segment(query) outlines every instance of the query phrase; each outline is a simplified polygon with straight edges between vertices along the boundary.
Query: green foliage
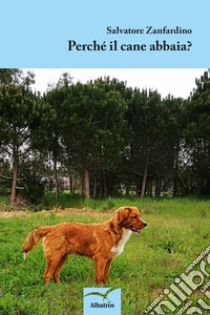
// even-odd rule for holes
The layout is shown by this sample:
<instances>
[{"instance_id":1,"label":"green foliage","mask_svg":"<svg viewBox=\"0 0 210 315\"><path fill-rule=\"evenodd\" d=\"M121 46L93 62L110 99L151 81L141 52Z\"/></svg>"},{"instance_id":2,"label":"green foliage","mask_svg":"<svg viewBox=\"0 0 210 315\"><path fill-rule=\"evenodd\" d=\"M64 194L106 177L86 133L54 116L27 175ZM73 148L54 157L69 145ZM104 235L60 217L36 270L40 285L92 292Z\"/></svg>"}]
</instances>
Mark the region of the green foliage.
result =
<instances>
[{"instance_id":1,"label":"green foliage","mask_svg":"<svg viewBox=\"0 0 210 315\"><path fill-rule=\"evenodd\" d=\"M12 180L11 199L11 203L15 203L16 199L16 188L19 175L19 166L21 158L27 151L28 154L31 143L32 133L39 123L41 112L39 111L40 107L40 98L31 91L30 86L34 77L32 73L28 73L28 77L24 77L21 70L15 69L12 70L2 70L0 74L1 78L0 91L0 115L1 119L0 134L0 141L2 152L10 158L11 160L13 176Z\"/></svg>"},{"instance_id":2,"label":"green foliage","mask_svg":"<svg viewBox=\"0 0 210 315\"><path fill-rule=\"evenodd\" d=\"M16 190L25 187L24 195L31 195L31 202L39 201L37 184L32 188L30 184L23 181L31 176L37 180L45 182L45 189L55 189L57 202L62 189L66 189L63 184L65 178L70 178L69 190L73 193L84 194L85 198L106 198L114 195L161 196L210 196L210 173L209 169L210 161L210 100L209 93L210 79L209 70L204 72L200 79L196 79L196 87L187 101L169 95L163 100L158 91L134 89L127 87L125 82L107 77L84 83L74 83L69 73L64 73L55 85L51 86L42 97L31 90L31 85L34 81L34 74L28 73L25 77L20 69L0 69L0 164L0 180L1 192L5 194L11 192L11 201L15 201ZM111 205L105 204L103 209L109 209Z\"/></svg>"},{"instance_id":3,"label":"green foliage","mask_svg":"<svg viewBox=\"0 0 210 315\"><path fill-rule=\"evenodd\" d=\"M4 85L13 83L17 83L21 81L20 80L22 76L22 71L16 68L6 69L8 68L1 68L0 71L0 85Z\"/></svg>"},{"instance_id":4,"label":"green foliage","mask_svg":"<svg viewBox=\"0 0 210 315\"><path fill-rule=\"evenodd\" d=\"M43 185L38 179L29 177L26 181L25 179L24 184L22 195L28 202L35 205L36 204L40 203L44 194L44 187Z\"/></svg>"},{"instance_id":5,"label":"green foliage","mask_svg":"<svg viewBox=\"0 0 210 315\"><path fill-rule=\"evenodd\" d=\"M192 193L200 195L208 196L210 189L210 173L209 169L210 161L210 95L210 70L204 72L203 76L199 79L196 80L196 88L193 92L190 99L186 102L185 111L185 120L186 124L184 130L184 135L186 140L185 149L188 155L189 162L188 172L194 175L194 180L191 186Z\"/></svg>"},{"instance_id":6,"label":"green foliage","mask_svg":"<svg viewBox=\"0 0 210 315\"><path fill-rule=\"evenodd\" d=\"M121 131L124 124L124 113L126 106L121 94L117 91L112 90L112 86L113 82L101 81L96 81L96 82L83 85L79 83L75 85L71 85L68 90L67 98L63 104L64 109L63 113L64 117L62 117L64 129L63 142L67 150L71 151L72 156L78 162L78 167L83 169L85 167L92 168L94 164L94 168L106 168L114 163L114 154L118 154L120 144L122 144L122 139Z\"/></svg>"}]
</instances>

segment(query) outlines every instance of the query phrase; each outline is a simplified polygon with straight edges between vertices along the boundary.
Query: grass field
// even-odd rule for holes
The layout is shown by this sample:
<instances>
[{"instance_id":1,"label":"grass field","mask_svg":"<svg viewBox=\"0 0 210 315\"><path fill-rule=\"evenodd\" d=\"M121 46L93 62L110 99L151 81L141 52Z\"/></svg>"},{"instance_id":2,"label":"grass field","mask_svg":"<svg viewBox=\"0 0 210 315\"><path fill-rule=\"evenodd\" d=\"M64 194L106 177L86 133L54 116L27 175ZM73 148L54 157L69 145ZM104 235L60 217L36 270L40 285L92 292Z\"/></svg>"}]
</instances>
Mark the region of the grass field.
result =
<instances>
[{"instance_id":1,"label":"grass field","mask_svg":"<svg viewBox=\"0 0 210 315\"><path fill-rule=\"evenodd\" d=\"M129 200L121 199L109 199L106 204L101 205L99 201L89 201L89 205L80 203L81 208L87 206L104 210L111 207L113 211L119 206L131 204L138 206L144 219L148 222L148 227L140 234L133 234L122 254L113 261L109 280L106 286L111 287L122 288L122 315L141 315L148 305L183 272L186 268L203 250L210 245L210 201L202 201L186 199L170 199L156 200L146 199L142 200L136 199ZM41 244L30 253L26 261L22 260L21 246L28 232L40 225L50 225L64 221L101 222L109 219L112 215L111 211L107 212L97 211L64 211L65 215L61 216L61 211L54 210L41 213L32 213L24 217L0 218L0 315L7 315L68 315L83 315L83 288L96 286L94 280L93 262L85 258L70 255L61 273L61 284L57 285L53 283L43 287L43 274L45 267L45 261L42 251ZM199 297L203 296L198 289L190 298L195 304ZM205 313L202 309L202 314L210 314Z\"/></svg>"}]
</instances>

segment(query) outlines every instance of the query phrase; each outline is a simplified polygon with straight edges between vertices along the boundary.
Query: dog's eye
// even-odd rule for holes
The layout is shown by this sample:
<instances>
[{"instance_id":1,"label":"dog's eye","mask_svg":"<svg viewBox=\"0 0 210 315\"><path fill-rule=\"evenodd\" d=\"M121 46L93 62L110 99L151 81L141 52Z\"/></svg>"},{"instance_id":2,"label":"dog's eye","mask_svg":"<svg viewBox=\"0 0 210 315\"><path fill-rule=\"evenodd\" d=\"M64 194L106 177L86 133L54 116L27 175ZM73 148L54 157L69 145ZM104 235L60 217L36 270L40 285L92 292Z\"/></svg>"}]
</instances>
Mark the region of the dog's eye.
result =
<instances>
[{"instance_id":1,"label":"dog's eye","mask_svg":"<svg viewBox=\"0 0 210 315\"><path fill-rule=\"evenodd\" d=\"M135 219L137 218L137 215L134 215L130 218Z\"/></svg>"}]
</instances>

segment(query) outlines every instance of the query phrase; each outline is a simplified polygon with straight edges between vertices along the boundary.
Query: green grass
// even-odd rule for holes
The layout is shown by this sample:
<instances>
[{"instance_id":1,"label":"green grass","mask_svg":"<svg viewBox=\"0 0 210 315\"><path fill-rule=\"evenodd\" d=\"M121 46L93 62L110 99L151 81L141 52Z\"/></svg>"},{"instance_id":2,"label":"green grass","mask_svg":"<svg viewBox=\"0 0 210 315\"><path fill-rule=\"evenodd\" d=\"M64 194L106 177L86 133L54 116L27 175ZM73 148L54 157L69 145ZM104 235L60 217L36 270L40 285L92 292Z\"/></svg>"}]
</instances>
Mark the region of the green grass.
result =
<instances>
[{"instance_id":1,"label":"green grass","mask_svg":"<svg viewBox=\"0 0 210 315\"><path fill-rule=\"evenodd\" d=\"M133 198L129 200L117 198L107 200L102 202L91 200L87 202L78 198L75 203L81 207L89 207L104 211L107 205L113 209L126 204L139 206L143 218L148 222L148 227L140 234L133 234L122 254L114 260L107 287L119 287L122 291L122 315L141 315L146 307L185 270L188 265L210 244L210 229L209 225L210 211L210 201L204 201L185 199L163 199L157 200L145 199L141 200ZM57 217L54 212L47 216L37 213L25 218L0 219L0 315L60 315L65 314L82 315L83 301L83 287L95 287L94 277L93 262L89 259L77 256L70 256L61 273L61 284L56 286L53 282L43 287L43 274L45 267L45 262L42 251L41 244L30 253L26 261L22 260L21 246L28 232L40 225L49 225L64 221L101 222L111 217L111 213L102 213L96 216L92 213L70 215L63 217ZM192 298L196 301L200 292L195 292Z\"/></svg>"},{"instance_id":2,"label":"green grass","mask_svg":"<svg viewBox=\"0 0 210 315\"><path fill-rule=\"evenodd\" d=\"M86 200L78 194L71 194L68 192L62 192L58 200L56 200L55 193L51 192L46 192L42 200L42 204L40 206L48 209L52 209L53 207L68 208L72 207L75 208L87 208L96 209L100 211L104 211L112 209L115 209L127 204L139 207L149 211L159 211L164 210L169 211L175 214L178 212L176 211L183 213L183 208L191 211L192 210L197 207L202 211L202 207L206 207L210 210L210 202L207 200L202 200L194 198L162 198L164 197L158 199L146 198L141 199L134 196L128 197L124 196L114 197L110 197L106 199L102 199L98 198Z\"/></svg>"}]
</instances>

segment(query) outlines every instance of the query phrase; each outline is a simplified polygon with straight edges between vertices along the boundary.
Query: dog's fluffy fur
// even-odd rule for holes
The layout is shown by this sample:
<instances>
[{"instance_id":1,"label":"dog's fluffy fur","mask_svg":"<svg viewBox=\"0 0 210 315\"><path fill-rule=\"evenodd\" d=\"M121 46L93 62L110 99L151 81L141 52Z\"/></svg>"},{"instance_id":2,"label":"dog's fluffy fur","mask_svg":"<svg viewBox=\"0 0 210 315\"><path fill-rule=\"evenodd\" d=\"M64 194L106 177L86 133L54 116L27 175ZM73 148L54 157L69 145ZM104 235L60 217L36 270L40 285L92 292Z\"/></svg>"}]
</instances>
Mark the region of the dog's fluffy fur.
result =
<instances>
[{"instance_id":1,"label":"dog's fluffy fur","mask_svg":"<svg viewBox=\"0 0 210 315\"><path fill-rule=\"evenodd\" d=\"M111 263L114 257L122 252L125 244L128 240L133 231L139 233L147 224L140 218L138 209L135 207L128 207L122 207L116 211L115 216L107 222L99 224L65 223L58 224L53 226L46 226L40 227L30 232L26 238L22 247L22 251L24 256L34 248L38 244L39 240L43 238L43 247L44 253L47 263L47 267L44 274L44 283L48 283L52 275L55 282L59 282L60 271L66 259L68 254L77 254L89 257L93 259L95 263L96 284L104 284L107 282Z\"/></svg>"}]
</instances>

